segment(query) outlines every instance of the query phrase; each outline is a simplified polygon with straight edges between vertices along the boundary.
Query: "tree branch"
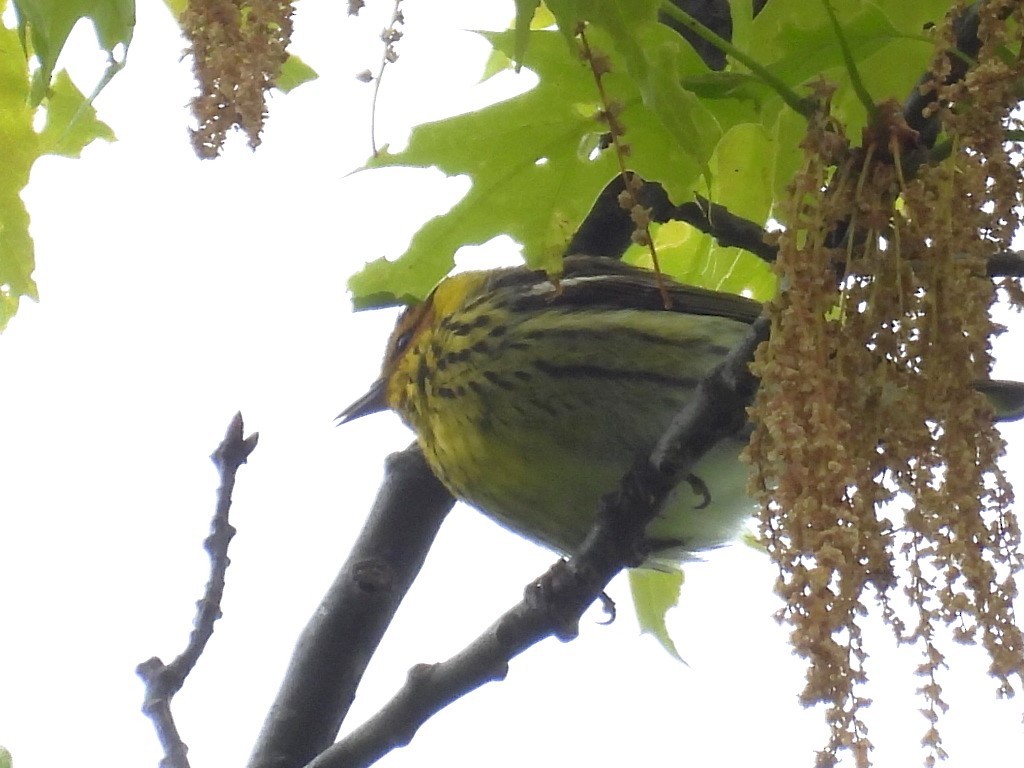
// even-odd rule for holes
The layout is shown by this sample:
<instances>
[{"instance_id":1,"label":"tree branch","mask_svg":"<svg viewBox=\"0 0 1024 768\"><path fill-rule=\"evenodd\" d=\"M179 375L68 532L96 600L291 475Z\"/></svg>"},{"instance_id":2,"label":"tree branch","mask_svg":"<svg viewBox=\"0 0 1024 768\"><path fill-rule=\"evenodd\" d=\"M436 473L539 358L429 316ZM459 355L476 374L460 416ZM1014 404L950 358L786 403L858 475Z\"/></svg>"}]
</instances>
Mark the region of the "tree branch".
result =
<instances>
[{"instance_id":1,"label":"tree branch","mask_svg":"<svg viewBox=\"0 0 1024 768\"><path fill-rule=\"evenodd\" d=\"M919 80L904 103L903 116L910 128L917 131L923 145L930 147L934 146L940 130L939 113L931 108L938 102L938 94L934 79L929 73L925 73ZM947 54L949 61L949 72L942 82L945 86L963 78L980 50L978 7L978 3L974 3L966 8L954 21L955 49L961 55Z\"/></svg>"},{"instance_id":2,"label":"tree branch","mask_svg":"<svg viewBox=\"0 0 1024 768\"><path fill-rule=\"evenodd\" d=\"M673 208L669 219L685 222L702 232L711 236L723 247L737 247L747 251L768 263L773 263L777 257L778 247L771 239L770 233L755 222L732 213L724 206L710 201L699 195L695 195L695 200Z\"/></svg>"},{"instance_id":3,"label":"tree branch","mask_svg":"<svg viewBox=\"0 0 1024 768\"><path fill-rule=\"evenodd\" d=\"M674 207L663 187L657 182L644 181L640 196L641 204L651 209L651 219L662 223L673 220L682 221L713 237L724 247L738 247L769 263L773 263L777 256L778 248L767 231L753 221L732 213L724 206L714 203L699 195L692 201ZM628 213L618 205L618 195L624 188L624 180L617 175L602 191L590 212L566 249L565 255L584 254L620 258L629 244L633 225ZM988 265L988 277L1024 277L1024 252L1009 251L992 255Z\"/></svg>"},{"instance_id":4,"label":"tree branch","mask_svg":"<svg viewBox=\"0 0 1024 768\"><path fill-rule=\"evenodd\" d=\"M179 690L199 659L212 635L215 621L221 616L220 604L223 596L226 572L229 562L227 551L235 530L228 521L232 495L237 471L258 444L258 432L243 438L244 425L240 412L232 419L224 439L211 457L219 472L221 480L215 513L211 523L211 532L203 543L211 562L211 573L203 595L197 603L197 612L187 646L170 664L165 665L157 656L139 664L136 671L146 684L143 711L153 722L165 754L160 764L166 768L188 768L187 748L176 727L170 707L171 699Z\"/></svg>"},{"instance_id":5,"label":"tree branch","mask_svg":"<svg viewBox=\"0 0 1024 768\"><path fill-rule=\"evenodd\" d=\"M1017 251L1008 251L993 255L988 262L988 276L993 278L998 277L1003 277L1020 278L1024 277L1024 253Z\"/></svg>"},{"instance_id":6,"label":"tree branch","mask_svg":"<svg viewBox=\"0 0 1024 768\"><path fill-rule=\"evenodd\" d=\"M281 688L268 714L249 761L249 768L296 768L307 763L332 743L351 705L363 673L407 591L419 571L440 526L455 501L430 471L417 445L388 457L385 477L372 510L348 558L299 639Z\"/></svg>"}]
</instances>

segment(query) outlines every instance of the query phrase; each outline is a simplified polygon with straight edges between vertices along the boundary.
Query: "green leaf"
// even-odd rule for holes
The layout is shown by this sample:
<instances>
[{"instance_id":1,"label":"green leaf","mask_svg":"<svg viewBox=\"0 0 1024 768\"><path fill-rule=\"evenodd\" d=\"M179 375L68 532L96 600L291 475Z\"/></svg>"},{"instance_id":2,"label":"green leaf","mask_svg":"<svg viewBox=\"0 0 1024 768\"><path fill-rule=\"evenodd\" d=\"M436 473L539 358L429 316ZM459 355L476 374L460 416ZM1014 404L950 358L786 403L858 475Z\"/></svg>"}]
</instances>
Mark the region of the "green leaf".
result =
<instances>
[{"instance_id":1,"label":"green leaf","mask_svg":"<svg viewBox=\"0 0 1024 768\"><path fill-rule=\"evenodd\" d=\"M414 128L407 149L394 155L385 151L367 163L370 168L393 166L436 167L448 175L468 174L473 184L468 194L449 213L426 222L400 260L373 262L349 281L356 306L373 306L425 295L452 267L455 252L463 245L482 243L506 233L522 244L526 262L538 268L557 269L564 247L605 185L619 170L613 153L596 149L606 127L593 118L600 105L591 72L570 51L559 33L533 30L525 64L541 78L537 86L527 93L484 109ZM662 182L672 194L686 198L701 171L690 150L680 147L662 123L648 118L639 93L620 60L617 69L605 77L609 89L625 106L620 118L627 126L632 168L645 177ZM513 32L487 35L496 48L511 57L515 43Z\"/></svg>"},{"instance_id":2,"label":"green leaf","mask_svg":"<svg viewBox=\"0 0 1024 768\"><path fill-rule=\"evenodd\" d=\"M712 160L713 176L712 196L716 202L728 208L730 212L763 225L769 217L773 200L770 185L774 147L773 139L764 127L753 123L742 123L732 127L717 144Z\"/></svg>"},{"instance_id":3,"label":"green leaf","mask_svg":"<svg viewBox=\"0 0 1024 768\"><path fill-rule=\"evenodd\" d=\"M704 104L681 85L687 76L706 72L706 67L680 35L657 21L657 11L661 0L570 0L570 2L549 2L560 24L573 24L571 19L587 21L586 35L592 50L612 53L608 48L612 46L625 65L630 77L642 96L644 104L672 135L678 147L690 154L692 159L704 171L720 131L717 123ZM627 134L631 133L631 126L627 123ZM610 97L619 98L613 90Z\"/></svg>"},{"instance_id":4,"label":"green leaf","mask_svg":"<svg viewBox=\"0 0 1024 768\"><path fill-rule=\"evenodd\" d=\"M304 83L317 79L319 75L316 71L297 56L289 54L282 67L281 72L273 86L284 93L288 93Z\"/></svg>"},{"instance_id":5,"label":"green leaf","mask_svg":"<svg viewBox=\"0 0 1024 768\"><path fill-rule=\"evenodd\" d=\"M38 57L40 66L33 77L29 102L34 106L39 104L46 94L60 54L69 34L80 19L89 18L92 22L101 46L114 59L114 49L120 45L126 53L131 41L135 22L135 0L14 0L19 22L19 35L23 45L30 39L32 53Z\"/></svg>"},{"instance_id":6,"label":"green leaf","mask_svg":"<svg viewBox=\"0 0 1024 768\"><path fill-rule=\"evenodd\" d=\"M52 154L75 158L79 157L83 148L96 139L114 141L116 137L110 127L98 119L90 101L78 90L66 72L62 70L57 75L46 103L46 122L38 137L40 154Z\"/></svg>"},{"instance_id":7,"label":"green leaf","mask_svg":"<svg viewBox=\"0 0 1024 768\"><path fill-rule=\"evenodd\" d=\"M751 123L742 123L732 127L717 144L711 164L713 180L710 197L732 213L764 226L769 218L773 201L771 184L772 174L772 159L775 152L775 145L771 136L763 126ZM760 259L738 248L726 248L705 234L709 241L706 272L713 271L711 288L736 293L743 293L762 300L770 299L775 293L775 278L771 267Z\"/></svg>"},{"instance_id":8,"label":"green leaf","mask_svg":"<svg viewBox=\"0 0 1024 768\"><path fill-rule=\"evenodd\" d=\"M6 149L4 159L0 166L0 331L16 311L21 297L37 298L37 288L31 277L34 266L34 251L28 232L29 217L19 194L27 182L32 164L38 156L37 138L32 126L34 110L28 105L28 76L17 33L0 25L0 145Z\"/></svg>"},{"instance_id":9,"label":"green leaf","mask_svg":"<svg viewBox=\"0 0 1024 768\"><path fill-rule=\"evenodd\" d=\"M530 38L529 33L534 16L540 5L540 0L515 0L516 11L514 24L515 38L514 49L512 58L519 64L523 61Z\"/></svg>"},{"instance_id":10,"label":"green leaf","mask_svg":"<svg viewBox=\"0 0 1024 768\"><path fill-rule=\"evenodd\" d=\"M846 125L849 135L857 135L869 117L853 91L834 28L822 4L803 0L773 0L743 31L749 36L736 44L747 45L747 52L793 88L821 76L839 86L833 102L836 114ZM950 4L948 0L917 3L876 3L869 0L830 0L854 60L875 104L891 97L901 101L906 97L917 78L926 68L933 49L930 39L921 33L924 20L940 20ZM902 6L918 6L911 11Z\"/></svg>"},{"instance_id":11,"label":"green leaf","mask_svg":"<svg viewBox=\"0 0 1024 768\"><path fill-rule=\"evenodd\" d=\"M18 43L18 32L0 25L0 146L5 148L4 162L0 164L0 331L17 311L21 297L37 298L37 288L31 276L35 266L33 245L28 231L29 217L20 195L29 178L32 165L40 155L50 153L76 157L85 145L97 138L113 140L113 134L107 126L96 119L94 111L63 71L58 75L46 103L46 123L38 135L32 128L36 109L29 104L29 82L25 59Z\"/></svg>"},{"instance_id":12,"label":"green leaf","mask_svg":"<svg viewBox=\"0 0 1024 768\"><path fill-rule=\"evenodd\" d=\"M666 571L647 569L630 569L627 574L641 631L654 636L665 651L678 660L683 661L667 629L666 616L669 610L677 605L683 580L683 571L675 569Z\"/></svg>"},{"instance_id":13,"label":"green leaf","mask_svg":"<svg viewBox=\"0 0 1024 768\"><path fill-rule=\"evenodd\" d=\"M4 747L0 746L0 768L13 768L13 760L10 752Z\"/></svg>"}]
</instances>

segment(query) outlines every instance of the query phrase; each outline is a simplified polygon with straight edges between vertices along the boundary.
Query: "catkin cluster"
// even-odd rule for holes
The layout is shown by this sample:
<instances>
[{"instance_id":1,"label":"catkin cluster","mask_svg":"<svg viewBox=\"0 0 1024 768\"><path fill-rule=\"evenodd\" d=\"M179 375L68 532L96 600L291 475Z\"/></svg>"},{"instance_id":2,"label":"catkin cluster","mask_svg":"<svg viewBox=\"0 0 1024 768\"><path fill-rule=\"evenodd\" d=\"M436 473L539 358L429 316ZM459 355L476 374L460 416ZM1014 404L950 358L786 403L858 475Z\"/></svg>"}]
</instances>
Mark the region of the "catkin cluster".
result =
<instances>
[{"instance_id":1,"label":"catkin cluster","mask_svg":"<svg viewBox=\"0 0 1024 768\"><path fill-rule=\"evenodd\" d=\"M778 590L786 603L780 615L791 623L793 645L809 662L804 702L825 705L832 736L819 755L819 766L834 765L842 751L853 753L857 766L868 766L871 747L864 716L868 658L858 621L877 606L898 640L919 646L927 764L945 756L936 722L946 707L941 686L945 642L982 642L1000 693L1008 696L1024 671L1024 641L1014 616L1015 576L1021 569L1020 530L1010 507L1012 494L996 462L1004 450L986 402L973 385L988 376L993 325L988 313L997 291L987 273L987 260L1007 248L1020 223L1021 164L1006 150L1005 133L1020 95L1021 59L1001 54L1021 47L1020 3L988 3L981 14L979 64L955 84L947 86L951 25L942 32L932 74L944 146L921 147L897 105L879 105L859 147L853 147L829 113L827 87L818 88L819 109L803 143L804 161L779 216L785 226L777 265L781 290L770 308L774 329L755 366L764 381L755 407L758 425L749 450L755 465L755 489L763 501L761 533L780 571Z\"/></svg>"},{"instance_id":2,"label":"catkin cluster","mask_svg":"<svg viewBox=\"0 0 1024 768\"><path fill-rule=\"evenodd\" d=\"M200 157L211 158L219 154L229 130L236 127L245 133L252 148L258 146L266 115L266 96L277 80L287 56L286 50L292 33L292 6L290 0L190 0L181 20L182 28L190 42L189 50L200 92L192 101L192 109L199 126L191 131L194 150Z\"/></svg>"}]
</instances>

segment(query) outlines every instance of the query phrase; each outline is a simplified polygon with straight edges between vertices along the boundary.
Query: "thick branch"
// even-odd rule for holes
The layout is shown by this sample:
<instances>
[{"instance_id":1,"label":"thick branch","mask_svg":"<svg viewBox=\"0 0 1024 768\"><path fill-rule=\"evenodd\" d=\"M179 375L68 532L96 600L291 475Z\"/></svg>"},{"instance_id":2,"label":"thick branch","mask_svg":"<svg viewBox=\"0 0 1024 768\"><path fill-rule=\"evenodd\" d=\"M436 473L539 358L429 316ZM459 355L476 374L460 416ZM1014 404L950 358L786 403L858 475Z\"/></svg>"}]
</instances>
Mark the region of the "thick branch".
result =
<instances>
[{"instance_id":1,"label":"thick branch","mask_svg":"<svg viewBox=\"0 0 1024 768\"><path fill-rule=\"evenodd\" d=\"M674 207L660 183L645 181L640 194L641 203L651 209L651 220L662 223L672 220L682 221L715 238L721 246L741 248L769 263L774 263L779 248L771 240L770 234L755 222L732 213L724 206L712 202L698 195L693 201ZM583 254L620 258L628 245L633 226L628 213L618 205L618 196L625 186L621 176L616 176L602 191L590 212L567 248L566 255ZM988 277L1024 277L1024 253L1013 251L994 254L988 264Z\"/></svg>"},{"instance_id":2,"label":"thick branch","mask_svg":"<svg viewBox=\"0 0 1024 768\"><path fill-rule=\"evenodd\" d=\"M505 678L510 660L547 636L568 640L575 636L580 616L622 568L643 561L640 545L645 528L675 485L689 474L694 464L719 440L741 428L758 383L748 370L757 345L768 337L769 323L764 317L754 324L749 335L700 385L694 398L675 420L649 458L638 463L624 479L618 491L603 498L599 518L578 553L566 561L557 562L548 573L529 588L525 597L459 654L439 664L413 667L403 688L380 712L311 762L307 768L353 768L370 765L392 749L407 744L425 720L452 702L488 682Z\"/></svg>"},{"instance_id":3,"label":"thick branch","mask_svg":"<svg viewBox=\"0 0 1024 768\"><path fill-rule=\"evenodd\" d=\"M723 247L737 247L747 251L768 263L774 262L777 256L778 246L772 242L769 233L755 222L732 213L725 207L697 195L694 201L683 204L672 209L669 219L682 221L711 236Z\"/></svg>"},{"instance_id":4,"label":"thick branch","mask_svg":"<svg viewBox=\"0 0 1024 768\"><path fill-rule=\"evenodd\" d=\"M300 637L282 686L269 712L249 762L249 768L297 768L307 763L333 742L353 700L359 682L388 625L421 566L441 524L455 501L427 467L419 448L414 446L388 457L385 479L363 530L335 580Z\"/></svg>"}]
</instances>

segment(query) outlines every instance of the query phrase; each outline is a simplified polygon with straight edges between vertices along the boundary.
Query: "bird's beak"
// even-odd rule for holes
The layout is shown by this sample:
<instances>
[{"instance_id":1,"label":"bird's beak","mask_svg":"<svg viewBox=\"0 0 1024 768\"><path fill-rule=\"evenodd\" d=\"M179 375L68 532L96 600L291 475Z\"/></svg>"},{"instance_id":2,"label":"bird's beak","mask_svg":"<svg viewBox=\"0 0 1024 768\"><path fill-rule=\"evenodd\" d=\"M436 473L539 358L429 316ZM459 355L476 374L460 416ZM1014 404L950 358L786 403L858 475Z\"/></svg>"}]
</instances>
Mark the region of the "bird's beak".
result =
<instances>
[{"instance_id":1,"label":"bird's beak","mask_svg":"<svg viewBox=\"0 0 1024 768\"><path fill-rule=\"evenodd\" d=\"M364 416L385 410L389 407L386 398L386 380L382 378L374 382L368 392L344 409L336 418L337 424L340 425Z\"/></svg>"}]
</instances>

